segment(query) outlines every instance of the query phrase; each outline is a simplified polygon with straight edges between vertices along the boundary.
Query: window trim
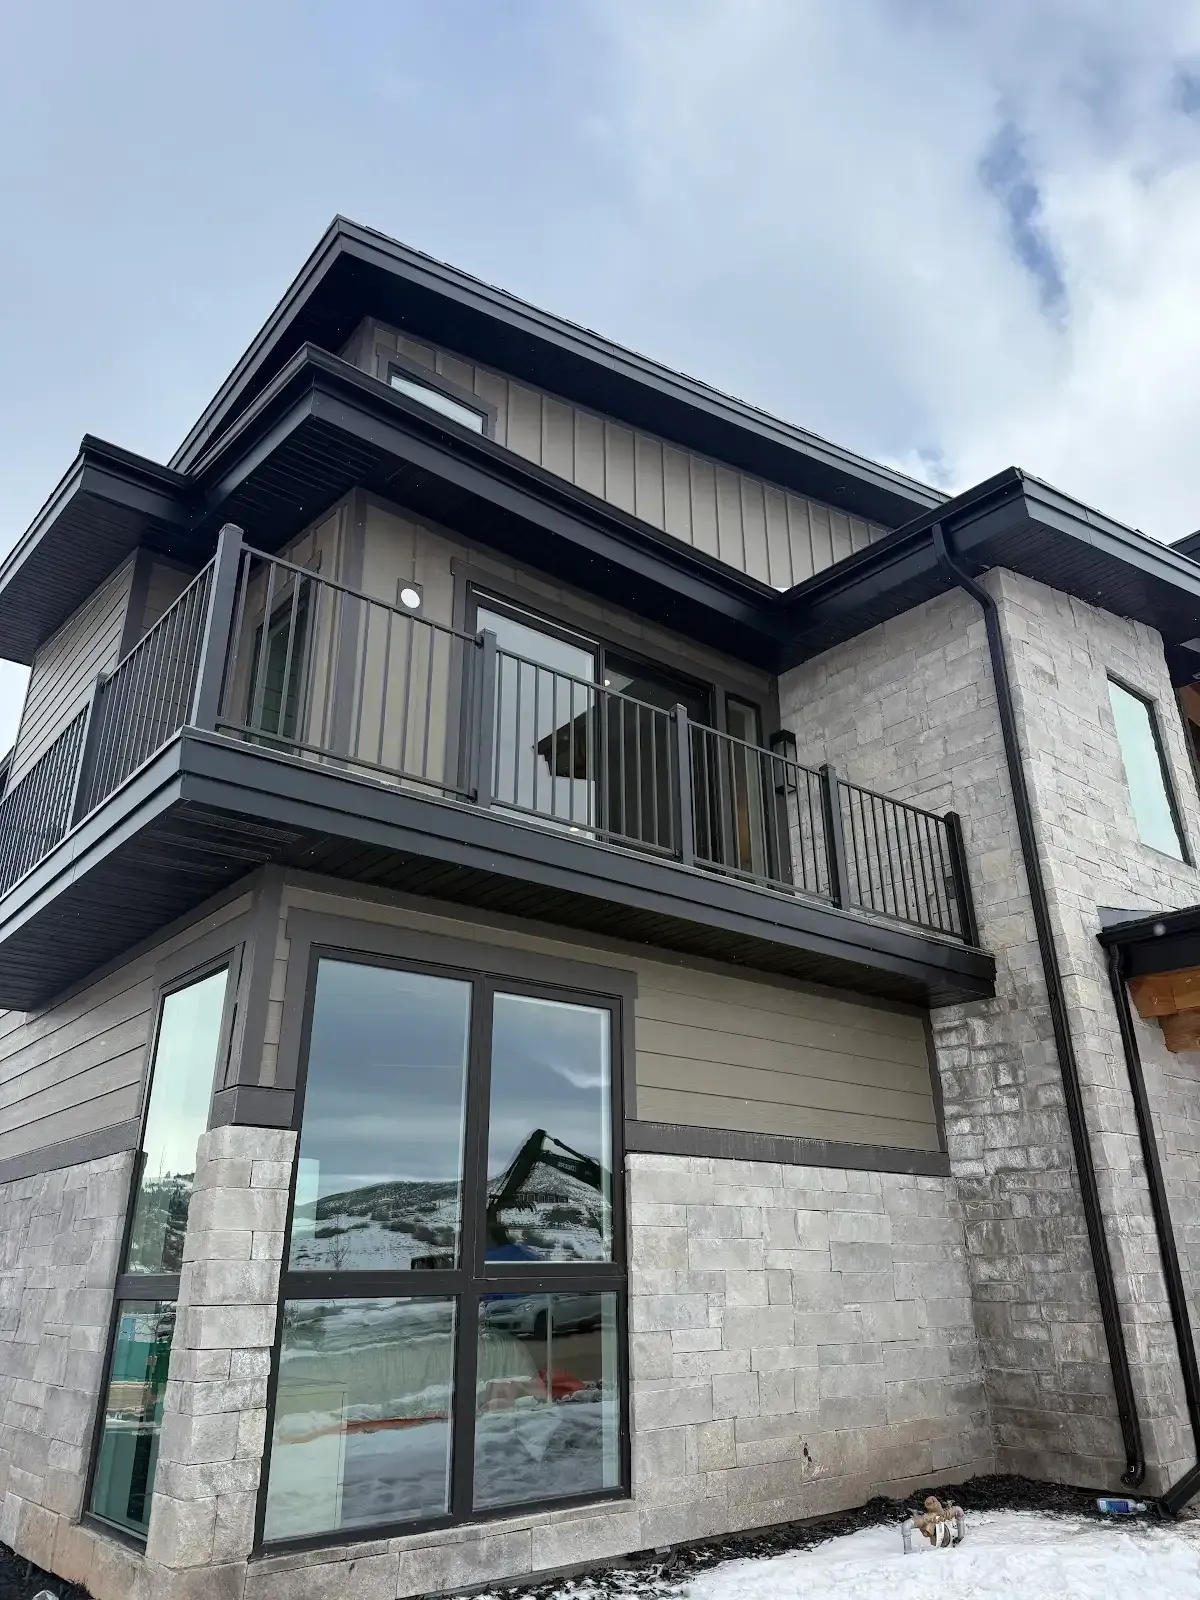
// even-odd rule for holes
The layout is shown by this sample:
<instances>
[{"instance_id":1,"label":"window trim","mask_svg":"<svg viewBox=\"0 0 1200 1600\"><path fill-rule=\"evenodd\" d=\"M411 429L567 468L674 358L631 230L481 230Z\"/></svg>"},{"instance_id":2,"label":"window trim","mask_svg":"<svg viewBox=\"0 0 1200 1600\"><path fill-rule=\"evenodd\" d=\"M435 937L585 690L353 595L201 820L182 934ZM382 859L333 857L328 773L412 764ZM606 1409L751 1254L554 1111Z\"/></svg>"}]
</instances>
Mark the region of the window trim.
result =
<instances>
[{"instance_id":1,"label":"window trim","mask_svg":"<svg viewBox=\"0 0 1200 1600\"><path fill-rule=\"evenodd\" d=\"M391 381L393 373L443 396L466 409L474 412L482 418L483 427L479 436L495 441L497 429L498 411L495 406L438 373L431 371L388 351L385 376L382 381L390 392L415 405L422 405L421 401L401 390L392 388ZM472 432L462 423L433 407L424 407L433 417Z\"/></svg>"},{"instance_id":2,"label":"window trim","mask_svg":"<svg viewBox=\"0 0 1200 1600\"><path fill-rule=\"evenodd\" d=\"M1136 836L1138 844L1169 860L1179 860L1184 866L1195 867L1195 861L1177 789L1173 765L1170 760L1164 738L1158 700L1111 671L1106 671L1106 683L1114 685L1143 705L1147 712L1167 801L1179 843L1181 854L1178 858L1148 842L1142 836L1133 807L1132 792L1125 763L1125 755L1109 696L1108 709L1111 717Z\"/></svg>"},{"instance_id":3,"label":"window trim","mask_svg":"<svg viewBox=\"0 0 1200 1600\"><path fill-rule=\"evenodd\" d=\"M291 1274L283 1259L272 1350L264 1445L254 1523L254 1553L275 1554L400 1537L556 1509L629 1500L633 1494L624 1126L632 1083L630 1000L637 981L628 973L472 942L311 913L297 913L287 919L290 950L278 1068L294 1082L292 1127L298 1135L289 1192L284 1249L291 1238L318 966L324 958L470 982L471 988L463 1151L464 1176L486 1171L486 1134L490 1089L492 1004L496 993L526 994L607 1009L610 1016L610 1104L612 1195L612 1257L607 1263L541 1263L525 1268L503 1263L488 1265L480 1250L478 1193L469 1203L465 1186L457 1267L409 1274L399 1270ZM450 1426L449 1511L432 1516L267 1540L265 1525L282 1348L284 1303L304 1299L453 1299L456 1304L454 1343L454 1403ZM475 1392L479 1300L485 1292L549 1292L570 1288L614 1295L616 1312L616 1375L619 1392L617 1451L619 1484L610 1489L475 1510L472 1505L476 1411L470 1398Z\"/></svg>"},{"instance_id":4,"label":"window trim","mask_svg":"<svg viewBox=\"0 0 1200 1600\"><path fill-rule=\"evenodd\" d=\"M166 999L224 969L227 977L205 1132L212 1124L213 1099L224 1083L239 1010L238 993L244 954L244 938L229 942L228 929L220 929L159 962L154 971L154 1021L148 1036L142 1071L143 1089L127 1191L116 1278L113 1287L101 1375L90 1433L88 1465L85 1477L81 1521L139 1550L145 1550L145 1537L120 1524L112 1522L91 1510L120 1311L123 1302L152 1300L178 1302L182 1274L130 1273L125 1269L134 1222L140 1158L151 1101L156 1056Z\"/></svg>"}]
</instances>

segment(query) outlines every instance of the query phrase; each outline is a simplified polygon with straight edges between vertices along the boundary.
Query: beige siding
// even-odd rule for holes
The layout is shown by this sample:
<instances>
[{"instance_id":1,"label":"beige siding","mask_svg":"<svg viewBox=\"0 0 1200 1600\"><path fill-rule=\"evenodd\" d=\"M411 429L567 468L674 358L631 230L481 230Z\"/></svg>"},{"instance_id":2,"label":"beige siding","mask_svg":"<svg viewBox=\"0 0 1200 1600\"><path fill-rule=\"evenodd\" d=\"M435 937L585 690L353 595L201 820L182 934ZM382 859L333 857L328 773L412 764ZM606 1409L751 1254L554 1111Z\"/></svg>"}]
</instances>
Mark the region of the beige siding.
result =
<instances>
[{"instance_id":1,"label":"beige siding","mask_svg":"<svg viewBox=\"0 0 1200 1600\"><path fill-rule=\"evenodd\" d=\"M887 530L593 413L378 324L360 326L343 353L347 359L386 382L388 358L398 356L411 366L425 369L490 403L496 410L496 439L509 449L659 529L779 589L787 589L882 537Z\"/></svg>"},{"instance_id":2,"label":"beige siding","mask_svg":"<svg viewBox=\"0 0 1200 1600\"><path fill-rule=\"evenodd\" d=\"M641 948L565 934L548 936L512 919L475 914L383 896L343 894L308 883L293 883L285 890L283 917L292 906L455 938L468 938L634 972L639 985L635 1009L636 1115L642 1120L928 1151L939 1149L924 1017L919 1011L798 984L756 981L724 969L647 956ZM281 925L262 1078L273 1083L289 950Z\"/></svg>"},{"instance_id":3,"label":"beige siding","mask_svg":"<svg viewBox=\"0 0 1200 1600\"><path fill-rule=\"evenodd\" d=\"M199 937L245 913L251 903L248 895L237 899L103 979L46 1011L27 1016L14 1012L0 1012L0 1162L121 1123L139 1115L154 1001L155 965Z\"/></svg>"},{"instance_id":4,"label":"beige siding","mask_svg":"<svg viewBox=\"0 0 1200 1600\"><path fill-rule=\"evenodd\" d=\"M193 580L196 574L169 562L158 560L151 560L144 605L134 638L139 638L149 631Z\"/></svg>"},{"instance_id":5,"label":"beige siding","mask_svg":"<svg viewBox=\"0 0 1200 1600\"><path fill-rule=\"evenodd\" d=\"M32 667L8 783L9 789L25 774L88 701L96 676L116 664L125 622L133 566L132 559L121 565L38 651Z\"/></svg>"}]
</instances>

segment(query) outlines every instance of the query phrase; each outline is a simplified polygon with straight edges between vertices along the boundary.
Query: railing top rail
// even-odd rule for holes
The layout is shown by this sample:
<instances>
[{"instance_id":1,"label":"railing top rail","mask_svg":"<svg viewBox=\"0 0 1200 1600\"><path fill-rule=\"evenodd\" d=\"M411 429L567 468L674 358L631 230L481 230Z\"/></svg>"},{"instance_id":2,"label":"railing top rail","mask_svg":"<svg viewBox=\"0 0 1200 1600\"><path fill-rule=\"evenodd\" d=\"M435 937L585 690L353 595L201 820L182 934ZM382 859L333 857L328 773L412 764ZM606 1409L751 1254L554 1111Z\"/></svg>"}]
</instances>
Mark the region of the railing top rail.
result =
<instances>
[{"instance_id":1,"label":"railing top rail","mask_svg":"<svg viewBox=\"0 0 1200 1600\"><path fill-rule=\"evenodd\" d=\"M740 746L754 754L765 756L772 760L777 761L795 770L801 771L818 780L820 776L818 769L810 767L796 759L766 746L760 746L741 739L725 731L705 724L692 721L690 725L704 734L713 736L731 744Z\"/></svg>"},{"instance_id":2,"label":"railing top rail","mask_svg":"<svg viewBox=\"0 0 1200 1600\"><path fill-rule=\"evenodd\" d=\"M378 607L442 633L473 643L478 641L479 635L443 623L403 606L353 588L330 578L311 568L300 566L276 555L268 554L248 545L243 545L242 550L252 559L270 563L361 602Z\"/></svg>"},{"instance_id":3,"label":"railing top rail","mask_svg":"<svg viewBox=\"0 0 1200 1600\"><path fill-rule=\"evenodd\" d=\"M140 649L182 603L186 601L191 592L205 579L216 563L213 556L194 576L185 587L110 670L102 675L107 679L113 678L120 670Z\"/></svg>"},{"instance_id":4,"label":"railing top rail","mask_svg":"<svg viewBox=\"0 0 1200 1600\"><path fill-rule=\"evenodd\" d=\"M603 697L620 700L644 710L653 712L664 718L669 718L671 714L667 708L638 700L595 680L587 680L506 649L498 647L497 656L529 666Z\"/></svg>"},{"instance_id":5,"label":"railing top rail","mask_svg":"<svg viewBox=\"0 0 1200 1600\"><path fill-rule=\"evenodd\" d=\"M908 802L883 794L839 776L838 781L842 787L881 801L892 807L906 811L914 815L940 823L945 822L944 814L931 811Z\"/></svg>"}]
</instances>

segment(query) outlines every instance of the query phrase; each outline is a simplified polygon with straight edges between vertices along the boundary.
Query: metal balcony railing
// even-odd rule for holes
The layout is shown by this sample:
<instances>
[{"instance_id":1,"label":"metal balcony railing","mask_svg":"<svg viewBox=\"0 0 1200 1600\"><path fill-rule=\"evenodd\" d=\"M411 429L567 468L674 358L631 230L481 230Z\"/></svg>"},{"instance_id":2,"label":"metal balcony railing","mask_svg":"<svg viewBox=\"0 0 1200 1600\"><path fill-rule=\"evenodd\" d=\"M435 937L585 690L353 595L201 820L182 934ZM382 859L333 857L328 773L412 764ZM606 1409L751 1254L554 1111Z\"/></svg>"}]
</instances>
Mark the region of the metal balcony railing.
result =
<instances>
[{"instance_id":1,"label":"metal balcony railing","mask_svg":"<svg viewBox=\"0 0 1200 1600\"><path fill-rule=\"evenodd\" d=\"M494 633L466 633L244 545L238 529L223 529L215 558L111 673L97 680L90 703L0 802L0 893L5 892L91 811L142 768L185 726L215 732L279 755L499 812L785 894L798 895L978 944L959 822L883 795L690 719L684 706L654 706L500 648Z\"/></svg>"}]
</instances>

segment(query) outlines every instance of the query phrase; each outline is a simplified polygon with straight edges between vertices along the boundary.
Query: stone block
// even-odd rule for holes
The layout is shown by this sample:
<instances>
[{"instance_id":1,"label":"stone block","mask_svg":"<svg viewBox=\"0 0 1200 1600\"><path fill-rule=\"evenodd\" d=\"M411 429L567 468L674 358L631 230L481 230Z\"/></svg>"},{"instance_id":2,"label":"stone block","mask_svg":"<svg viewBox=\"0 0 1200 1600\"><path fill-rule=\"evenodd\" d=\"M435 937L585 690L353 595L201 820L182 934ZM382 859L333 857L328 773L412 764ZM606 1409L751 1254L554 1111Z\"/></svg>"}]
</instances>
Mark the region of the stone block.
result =
<instances>
[{"instance_id":1,"label":"stone block","mask_svg":"<svg viewBox=\"0 0 1200 1600\"><path fill-rule=\"evenodd\" d=\"M605 1514L582 1517L577 1521L537 1526L532 1529L532 1568L536 1571L602 1560L638 1549L642 1540L638 1515L634 1510L620 1509Z\"/></svg>"},{"instance_id":2,"label":"stone block","mask_svg":"<svg viewBox=\"0 0 1200 1600\"><path fill-rule=\"evenodd\" d=\"M521 1577L531 1572L533 1561L532 1529L483 1536L439 1548L435 1546L416 1551L399 1550L396 1596L405 1597L447 1590L454 1590Z\"/></svg>"}]
</instances>

